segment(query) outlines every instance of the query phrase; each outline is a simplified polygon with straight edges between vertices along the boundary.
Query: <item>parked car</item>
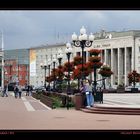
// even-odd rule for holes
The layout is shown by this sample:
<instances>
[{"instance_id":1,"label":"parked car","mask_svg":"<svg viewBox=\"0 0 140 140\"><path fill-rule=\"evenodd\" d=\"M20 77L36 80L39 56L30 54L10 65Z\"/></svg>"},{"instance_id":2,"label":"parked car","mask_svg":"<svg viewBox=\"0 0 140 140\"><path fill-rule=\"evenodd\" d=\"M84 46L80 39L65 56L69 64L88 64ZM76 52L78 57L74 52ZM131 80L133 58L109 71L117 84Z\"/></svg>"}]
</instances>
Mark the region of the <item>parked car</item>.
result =
<instances>
[{"instance_id":1,"label":"parked car","mask_svg":"<svg viewBox=\"0 0 140 140\"><path fill-rule=\"evenodd\" d=\"M131 92L132 90L133 87L134 89L134 86L129 86L125 87L125 92ZM135 88L138 88L138 91L140 91L140 86L138 85L136 85Z\"/></svg>"},{"instance_id":2,"label":"parked car","mask_svg":"<svg viewBox=\"0 0 140 140\"><path fill-rule=\"evenodd\" d=\"M38 92L42 92L46 91L45 87L44 86L40 86L38 87L34 87L33 90Z\"/></svg>"},{"instance_id":3,"label":"parked car","mask_svg":"<svg viewBox=\"0 0 140 140\"><path fill-rule=\"evenodd\" d=\"M125 87L125 92L131 92L131 90L132 86L129 86Z\"/></svg>"}]
</instances>

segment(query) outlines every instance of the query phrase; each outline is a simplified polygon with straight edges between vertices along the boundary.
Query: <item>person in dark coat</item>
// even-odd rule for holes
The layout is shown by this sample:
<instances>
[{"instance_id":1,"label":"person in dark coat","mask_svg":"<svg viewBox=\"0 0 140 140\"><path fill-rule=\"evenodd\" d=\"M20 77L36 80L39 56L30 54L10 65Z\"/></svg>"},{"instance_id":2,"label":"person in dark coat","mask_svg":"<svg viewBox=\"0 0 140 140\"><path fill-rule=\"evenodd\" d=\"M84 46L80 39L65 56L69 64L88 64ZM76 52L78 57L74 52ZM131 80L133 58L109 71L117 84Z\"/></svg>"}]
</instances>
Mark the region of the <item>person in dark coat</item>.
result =
<instances>
[{"instance_id":1,"label":"person in dark coat","mask_svg":"<svg viewBox=\"0 0 140 140\"><path fill-rule=\"evenodd\" d=\"M4 85L3 93L2 97L6 96L7 97L8 97L8 93L7 95L8 89L8 85Z\"/></svg>"}]
</instances>

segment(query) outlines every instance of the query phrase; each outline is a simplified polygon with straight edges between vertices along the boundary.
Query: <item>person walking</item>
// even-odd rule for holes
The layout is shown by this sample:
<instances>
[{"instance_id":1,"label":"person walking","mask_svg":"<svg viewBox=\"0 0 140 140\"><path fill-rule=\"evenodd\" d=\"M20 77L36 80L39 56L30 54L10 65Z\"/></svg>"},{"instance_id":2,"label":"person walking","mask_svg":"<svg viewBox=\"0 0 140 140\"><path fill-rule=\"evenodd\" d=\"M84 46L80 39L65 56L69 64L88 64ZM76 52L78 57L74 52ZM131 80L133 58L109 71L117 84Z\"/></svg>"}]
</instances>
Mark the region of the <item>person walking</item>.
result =
<instances>
[{"instance_id":1,"label":"person walking","mask_svg":"<svg viewBox=\"0 0 140 140\"><path fill-rule=\"evenodd\" d=\"M19 94L19 98L21 98L22 90L21 85L18 86L19 92L18 91Z\"/></svg>"},{"instance_id":2,"label":"person walking","mask_svg":"<svg viewBox=\"0 0 140 140\"><path fill-rule=\"evenodd\" d=\"M93 107L94 105L94 98L92 94L92 86L90 81L88 80L86 80L84 84L85 86L85 91L87 103L87 106L85 107Z\"/></svg>"},{"instance_id":3,"label":"person walking","mask_svg":"<svg viewBox=\"0 0 140 140\"><path fill-rule=\"evenodd\" d=\"M15 98L19 97L18 96L19 91L18 86L19 85L15 85L14 90Z\"/></svg>"},{"instance_id":4,"label":"person walking","mask_svg":"<svg viewBox=\"0 0 140 140\"><path fill-rule=\"evenodd\" d=\"M4 85L3 93L2 97L6 96L7 98L8 96L8 85Z\"/></svg>"},{"instance_id":5,"label":"person walking","mask_svg":"<svg viewBox=\"0 0 140 140\"><path fill-rule=\"evenodd\" d=\"M31 84L29 90L29 95L32 96L32 94L33 88Z\"/></svg>"}]
</instances>

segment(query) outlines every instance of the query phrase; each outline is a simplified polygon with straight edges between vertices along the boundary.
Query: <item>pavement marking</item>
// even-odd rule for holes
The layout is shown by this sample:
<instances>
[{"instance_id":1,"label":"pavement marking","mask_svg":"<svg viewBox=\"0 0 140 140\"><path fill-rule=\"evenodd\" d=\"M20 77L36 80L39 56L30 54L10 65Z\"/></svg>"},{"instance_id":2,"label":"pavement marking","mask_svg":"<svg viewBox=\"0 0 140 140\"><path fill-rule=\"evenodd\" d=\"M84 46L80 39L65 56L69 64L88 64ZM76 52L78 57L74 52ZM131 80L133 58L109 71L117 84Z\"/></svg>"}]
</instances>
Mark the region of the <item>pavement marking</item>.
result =
<instances>
[{"instance_id":1,"label":"pavement marking","mask_svg":"<svg viewBox=\"0 0 140 140\"><path fill-rule=\"evenodd\" d=\"M27 110L30 111L35 111L35 110L32 106L28 101L24 101L24 103L26 107Z\"/></svg>"},{"instance_id":2,"label":"pavement marking","mask_svg":"<svg viewBox=\"0 0 140 140\"><path fill-rule=\"evenodd\" d=\"M41 102L39 100L39 103L49 110L53 110L51 108L45 105Z\"/></svg>"},{"instance_id":3,"label":"pavement marking","mask_svg":"<svg viewBox=\"0 0 140 140\"><path fill-rule=\"evenodd\" d=\"M24 101L26 101L28 100L24 97L22 97L20 98Z\"/></svg>"},{"instance_id":4,"label":"pavement marking","mask_svg":"<svg viewBox=\"0 0 140 140\"><path fill-rule=\"evenodd\" d=\"M53 109L44 104L39 100L36 99L32 97L34 100L38 102L42 105L49 110L51 110Z\"/></svg>"},{"instance_id":5,"label":"pavement marking","mask_svg":"<svg viewBox=\"0 0 140 140\"><path fill-rule=\"evenodd\" d=\"M24 97L21 97L21 98L24 102L25 106L28 111L35 111L35 110L31 104L30 105L29 101L26 101L28 100Z\"/></svg>"}]
</instances>

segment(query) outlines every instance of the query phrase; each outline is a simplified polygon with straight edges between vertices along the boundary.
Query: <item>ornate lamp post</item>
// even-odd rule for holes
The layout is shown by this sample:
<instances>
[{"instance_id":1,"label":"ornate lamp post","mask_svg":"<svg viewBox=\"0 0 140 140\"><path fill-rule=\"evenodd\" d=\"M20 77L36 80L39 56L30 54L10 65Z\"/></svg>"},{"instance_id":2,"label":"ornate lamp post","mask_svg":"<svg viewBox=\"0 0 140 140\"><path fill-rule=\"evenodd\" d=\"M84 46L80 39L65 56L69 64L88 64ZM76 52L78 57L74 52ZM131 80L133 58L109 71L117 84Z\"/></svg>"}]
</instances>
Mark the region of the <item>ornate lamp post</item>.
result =
<instances>
[{"instance_id":1,"label":"ornate lamp post","mask_svg":"<svg viewBox=\"0 0 140 140\"><path fill-rule=\"evenodd\" d=\"M92 33L88 36L86 33L86 29L84 27L84 25L80 30L80 34L78 37L74 32L72 36L72 40L73 42L75 47L81 47L82 51L82 82L84 78L84 72L83 68L84 62L84 48L87 47L91 47L94 39L94 35Z\"/></svg>"},{"instance_id":2,"label":"ornate lamp post","mask_svg":"<svg viewBox=\"0 0 140 140\"><path fill-rule=\"evenodd\" d=\"M52 59L53 63L53 66L54 70L53 75L54 73L53 78L54 79L53 86L53 91L55 91L55 82L56 78L55 71L55 65L57 60L56 59L55 55L53 55L53 61Z\"/></svg>"},{"instance_id":3,"label":"ornate lamp post","mask_svg":"<svg viewBox=\"0 0 140 140\"><path fill-rule=\"evenodd\" d=\"M44 86L46 90L46 73L47 67L46 60L45 62L40 64L41 68L44 69L45 73L44 74Z\"/></svg>"},{"instance_id":4,"label":"ornate lamp post","mask_svg":"<svg viewBox=\"0 0 140 140\"><path fill-rule=\"evenodd\" d=\"M68 62L68 83L67 94L70 94L71 93L70 80L70 56L72 52L71 44L69 43L67 43L66 46L67 47L65 51L67 56Z\"/></svg>"},{"instance_id":5,"label":"ornate lamp post","mask_svg":"<svg viewBox=\"0 0 140 140\"><path fill-rule=\"evenodd\" d=\"M68 81L67 92L67 109L69 109L69 99L68 95L72 94L71 93L70 80L70 56L72 52L72 48L70 43L67 43L66 46L66 50L65 51L67 56L68 62L68 79L67 77Z\"/></svg>"},{"instance_id":6,"label":"ornate lamp post","mask_svg":"<svg viewBox=\"0 0 140 140\"><path fill-rule=\"evenodd\" d=\"M48 68L49 72L48 70L49 74L49 79L50 77L50 71L51 59L48 59ZM49 82L48 87L49 93L50 91L50 80L47 82Z\"/></svg>"},{"instance_id":7,"label":"ornate lamp post","mask_svg":"<svg viewBox=\"0 0 140 140\"><path fill-rule=\"evenodd\" d=\"M62 59L63 55L62 57L62 52L60 48L58 51L57 59L58 58L59 65L59 69L61 69L61 63ZM61 93L62 91L62 86L61 88L62 80L60 77L60 72L59 74L59 79L58 77L59 87L59 91L57 92Z\"/></svg>"}]
</instances>

